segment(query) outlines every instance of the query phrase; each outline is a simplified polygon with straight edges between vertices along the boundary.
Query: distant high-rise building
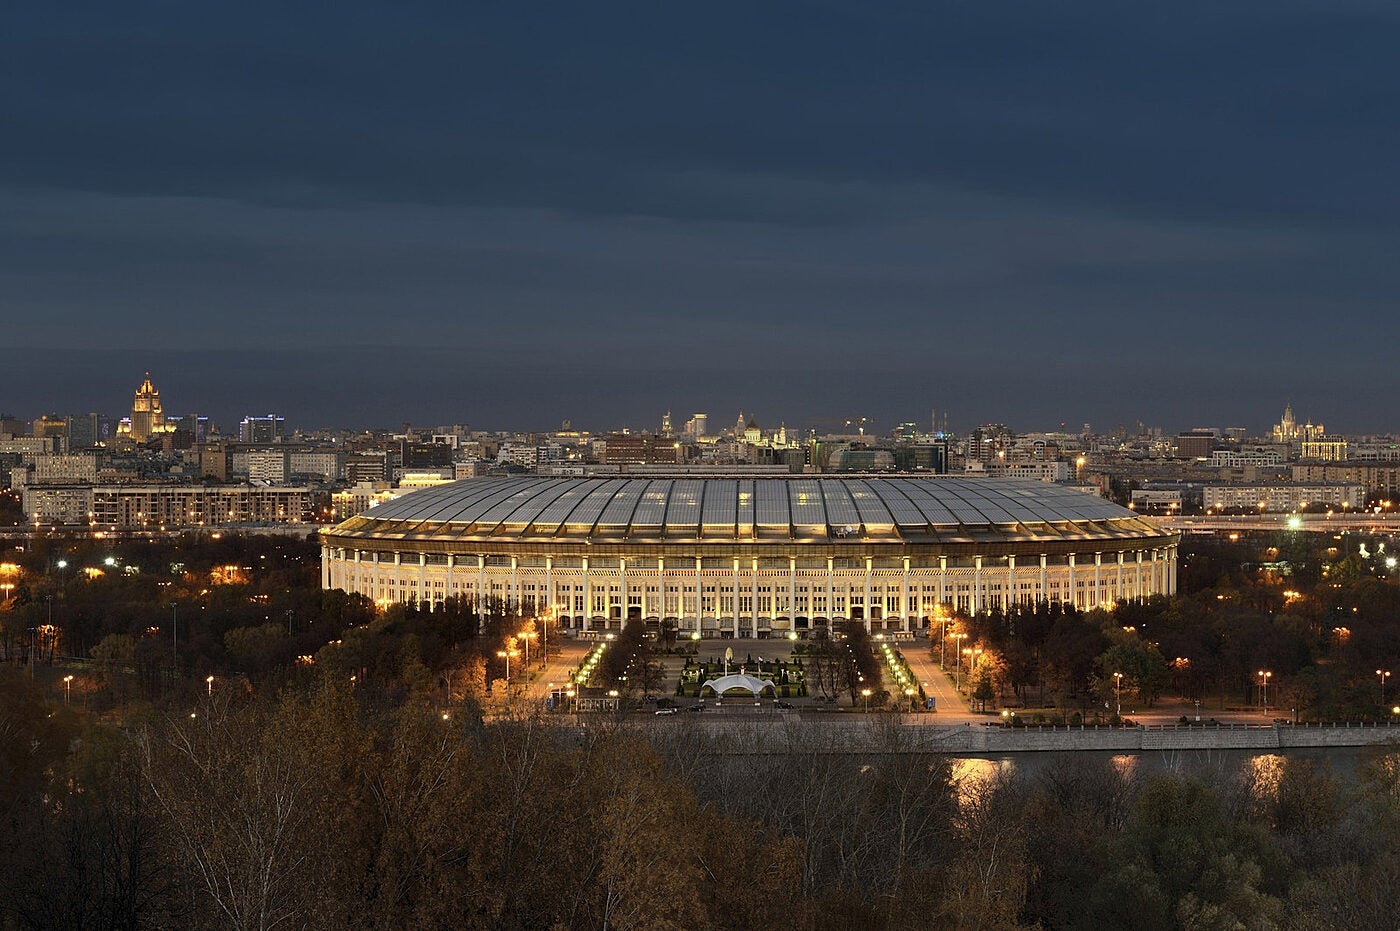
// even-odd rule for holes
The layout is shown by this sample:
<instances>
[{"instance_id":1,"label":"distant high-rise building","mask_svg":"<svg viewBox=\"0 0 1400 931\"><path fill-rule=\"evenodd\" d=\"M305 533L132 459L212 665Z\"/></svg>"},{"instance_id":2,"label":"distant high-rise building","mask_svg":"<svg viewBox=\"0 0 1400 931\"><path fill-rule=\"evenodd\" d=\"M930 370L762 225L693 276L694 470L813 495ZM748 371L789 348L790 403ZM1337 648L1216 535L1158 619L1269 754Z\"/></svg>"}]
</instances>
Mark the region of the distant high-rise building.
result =
<instances>
[{"instance_id":1,"label":"distant high-rise building","mask_svg":"<svg viewBox=\"0 0 1400 931\"><path fill-rule=\"evenodd\" d=\"M279 442L287 433L285 418L275 414L270 413L264 416L247 416L243 418L240 427L240 438L243 443L270 443Z\"/></svg>"},{"instance_id":2,"label":"distant high-rise building","mask_svg":"<svg viewBox=\"0 0 1400 931\"><path fill-rule=\"evenodd\" d=\"M67 416L69 449L76 450L95 447L100 443L101 416L95 412L86 414L71 414Z\"/></svg>"},{"instance_id":3,"label":"distant high-rise building","mask_svg":"<svg viewBox=\"0 0 1400 931\"><path fill-rule=\"evenodd\" d=\"M1302 425L1297 425L1290 403L1285 408L1281 421L1273 429L1273 438L1276 443L1290 443L1300 441L1305 442L1319 440L1325 435L1325 427L1321 424L1314 424L1310 421Z\"/></svg>"},{"instance_id":4,"label":"distant high-rise building","mask_svg":"<svg viewBox=\"0 0 1400 931\"><path fill-rule=\"evenodd\" d=\"M1175 447L1175 458L1188 459L1207 458L1211 456L1216 444L1217 437L1214 430L1200 428L1179 433L1176 438Z\"/></svg>"},{"instance_id":5,"label":"distant high-rise building","mask_svg":"<svg viewBox=\"0 0 1400 931\"><path fill-rule=\"evenodd\" d=\"M131 438L138 443L144 443L157 434L167 432L167 427L159 392L152 384L149 373L146 373L144 381L136 391L127 430Z\"/></svg>"},{"instance_id":6,"label":"distant high-rise building","mask_svg":"<svg viewBox=\"0 0 1400 931\"><path fill-rule=\"evenodd\" d=\"M192 436L194 442L202 443L207 440L209 431L209 420L207 416L192 414L187 414L177 418L171 418L169 422L177 429L188 433Z\"/></svg>"},{"instance_id":7,"label":"distant high-rise building","mask_svg":"<svg viewBox=\"0 0 1400 931\"><path fill-rule=\"evenodd\" d=\"M68 434L68 428L67 421L54 412L40 417L33 422L32 433L36 437L59 438L66 442Z\"/></svg>"},{"instance_id":8,"label":"distant high-rise building","mask_svg":"<svg viewBox=\"0 0 1400 931\"><path fill-rule=\"evenodd\" d=\"M660 436L669 437L673 436L672 416L671 411L667 410L662 419Z\"/></svg>"},{"instance_id":9,"label":"distant high-rise building","mask_svg":"<svg viewBox=\"0 0 1400 931\"><path fill-rule=\"evenodd\" d=\"M688 432L696 439L704 438L707 434L708 428L708 413L694 413L688 425Z\"/></svg>"},{"instance_id":10,"label":"distant high-rise building","mask_svg":"<svg viewBox=\"0 0 1400 931\"><path fill-rule=\"evenodd\" d=\"M609 464L663 464L676 463L678 456L678 444L649 434L612 434L606 437L602 461Z\"/></svg>"}]
</instances>

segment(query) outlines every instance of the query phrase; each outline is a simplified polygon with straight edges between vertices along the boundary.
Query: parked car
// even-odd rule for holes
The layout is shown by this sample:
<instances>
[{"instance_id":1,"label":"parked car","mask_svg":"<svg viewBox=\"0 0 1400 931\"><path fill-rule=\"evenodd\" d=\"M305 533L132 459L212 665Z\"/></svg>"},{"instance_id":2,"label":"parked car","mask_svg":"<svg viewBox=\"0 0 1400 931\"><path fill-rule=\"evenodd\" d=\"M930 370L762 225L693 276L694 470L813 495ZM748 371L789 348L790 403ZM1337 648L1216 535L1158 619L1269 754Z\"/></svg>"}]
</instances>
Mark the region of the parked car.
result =
<instances>
[{"instance_id":1,"label":"parked car","mask_svg":"<svg viewBox=\"0 0 1400 931\"><path fill-rule=\"evenodd\" d=\"M790 702L785 700L777 700L775 703L775 707L782 709L791 709L795 706Z\"/></svg>"},{"instance_id":2,"label":"parked car","mask_svg":"<svg viewBox=\"0 0 1400 931\"><path fill-rule=\"evenodd\" d=\"M656 715L671 715L679 713L680 709L675 707L661 708L653 713Z\"/></svg>"}]
</instances>

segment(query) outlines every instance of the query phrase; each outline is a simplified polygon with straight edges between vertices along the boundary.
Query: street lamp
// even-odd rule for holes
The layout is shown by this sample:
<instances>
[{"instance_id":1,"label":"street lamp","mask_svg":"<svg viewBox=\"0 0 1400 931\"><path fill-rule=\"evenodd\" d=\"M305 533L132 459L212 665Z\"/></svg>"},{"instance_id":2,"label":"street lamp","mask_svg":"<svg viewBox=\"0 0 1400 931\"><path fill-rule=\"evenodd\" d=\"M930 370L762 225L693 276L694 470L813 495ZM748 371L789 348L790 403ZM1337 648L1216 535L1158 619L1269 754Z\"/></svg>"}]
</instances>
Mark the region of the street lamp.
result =
<instances>
[{"instance_id":1,"label":"street lamp","mask_svg":"<svg viewBox=\"0 0 1400 931\"><path fill-rule=\"evenodd\" d=\"M956 662L955 681L955 689L960 689L960 679L961 657L962 652L960 648L961 643L969 635L965 632L955 632L951 636L954 640L958 642L955 648L956 652L955 657Z\"/></svg>"},{"instance_id":2,"label":"street lamp","mask_svg":"<svg viewBox=\"0 0 1400 931\"><path fill-rule=\"evenodd\" d=\"M71 683L74 677L70 674L65 676L63 679L65 686L65 705L70 704L71 696Z\"/></svg>"},{"instance_id":3,"label":"street lamp","mask_svg":"<svg viewBox=\"0 0 1400 931\"><path fill-rule=\"evenodd\" d=\"M970 683L974 667L978 657L984 652L982 648L964 648L960 652L968 656ZM960 679L957 687L960 688Z\"/></svg>"},{"instance_id":4,"label":"street lamp","mask_svg":"<svg viewBox=\"0 0 1400 931\"><path fill-rule=\"evenodd\" d=\"M1391 670L1375 670L1380 683L1380 704L1384 708L1385 700L1385 680L1391 676Z\"/></svg>"},{"instance_id":5,"label":"street lamp","mask_svg":"<svg viewBox=\"0 0 1400 931\"><path fill-rule=\"evenodd\" d=\"M517 636L524 641L524 661L527 669L529 665L529 646L530 640L535 638L539 635L533 628L520 632Z\"/></svg>"},{"instance_id":6,"label":"street lamp","mask_svg":"<svg viewBox=\"0 0 1400 931\"><path fill-rule=\"evenodd\" d=\"M511 699L510 678L510 660L513 655L519 655L518 651L507 649L505 650L497 651L497 656L505 659L505 678L507 707L509 707Z\"/></svg>"},{"instance_id":7,"label":"street lamp","mask_svg":"<svg viewBox=\"0 0 1400 931\"><path fill-rule=\"evenodd\" d=\"M1120 672L1113 673L1115 681L1115 694L1116 716L1121 720L1121 682L1124 675Z\"/></svg>"},{"instance_id":8,"label":"street lamp","mask_svg":"<svg viewBox=\"0 0 1400 931\"><path fill-rule=\"evenodd\" d=\"M172 656L175 670L177 674L179 665L178 660L178 606L176 601L170 601L169 606L172 610Z\"/></svg>"},{"instance_id":9,"label":"street lamp","mask_svg":"<svg viewBox=\"0 0 1400 931\"><path fill-rule=\"evenodd\" d=\"M216 678L212 675L210 675L206 678L207 690L207 694L212 697L212 686Z\"/></svg>"},{"instance_id":10,"label":"street lamp","mask_svg":"<svg viewBox=\"0 0 1400 931\"><path fill-rule=\"evenodd\" d=\"M872 689L866 688L861 690L861 694L863 699L863 713L868 713L868 700L872 693Z\"/></svg>"},{"instance_id":11,"label":"street lamp","mask_svg":"<svg viewBox=\"0 0 1400 931\"><path fill-rule=\"evenodd\" d=\"M1271 671L1263 670L1258 671L1261 696L1261 702L1263 713L1267 717L1268 696L1267 693L1268 684L1273 674Z\"/></svg>"}]
</instances>

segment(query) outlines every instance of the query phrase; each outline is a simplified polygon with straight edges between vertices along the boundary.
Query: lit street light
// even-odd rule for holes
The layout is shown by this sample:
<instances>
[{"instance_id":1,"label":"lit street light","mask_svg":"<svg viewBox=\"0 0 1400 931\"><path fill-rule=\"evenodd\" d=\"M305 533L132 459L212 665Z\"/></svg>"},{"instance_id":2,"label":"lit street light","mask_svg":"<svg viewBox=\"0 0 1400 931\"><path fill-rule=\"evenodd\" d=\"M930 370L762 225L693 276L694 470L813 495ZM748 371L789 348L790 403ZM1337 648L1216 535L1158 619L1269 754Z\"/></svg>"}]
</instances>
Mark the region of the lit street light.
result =
<instances>
[{"instance_id":1,"label":"lit street light","mask_svg":"<svg viewBox=\"0 0 1400 931\"><path fill-rule=\"evenodd\" d=\"M212 696L212 686L216 678L212 675L210 675L206 678L207 690L207 694Z\"/></svg>"},{"instance_id":2,"label":"lit street light","mask_svg":"<svg viewBox=\"0 0 1400 931\"><path fill-rule=\"evenodd\" d=\"M1380 683L1380 702L1382 708L1385 704L1385 680L1391 676L1391 670L1375 670Z\"/></svg>"},{"instance_id":3,"label":"lit street light","mask_svg":"<svg viewBox=\"0 0 1400 931\"><path fill-rule=\"evenodd\" d=\"M507 649L505 650L497 651L497 656L505 659L505 678L507 705L509 709L511 699L510 680L510 660L513 655L519 655L518 651Z\"/></svg>"},{"instance_id":4,"label":"lit street light","mask_svg":"<svg viewBox=\"0 0 1400 931\"><path fill-rule=\"evenodd\" d=\"M962 651L960 647L962 641L967 638L968 634L964 632L959 633L954 633L950 636L958 643L955 647L956 652L955 657L956 662L955 679L955 690L960 690L960 679L961 659Z\"/></svg>"},{"instance_id":5,"label":"lit street light","mask_svg":"<svg viewBox=\"0 0 1400 931\"><path fill-rule=\"evenodd\" d=\"M1273 672L1265 670L1258 671L1261 696L1261 705L1263 710L1263 714L1267 717L1268 697L1267 691L1269 680L1272 678Z\"/></svg>"},{"instance_id":6,"label":"lit street light","mask_svg":"<svg viewBox=\"0 0 1400 931\"><path fill-rule=\"evenodd\" d=\"M63 679L65 686L65 705L70 704L71 696L71 683L74 677L70 674L65 676Z\"/></svg>"},{"instance_id":7,"label":"lit street light","mask_svg":"<svg viewBox=\"0 0 1400 931\"><path fill-rule=\"evenodd\" d=\"M1121 683L1123 675L1120 671L1113 674L1115 681L1115 694L1116 716L1121 720Z\"/></svg>"},{"instance_id":8,"label":"lit street light","mask_svg":"<svg viewBox=\"0 0 1400 931\"><path fill-rule=\"evenodd\" d=\"M866 688L861 690L861 694L863 699L863 713L868 713L868 700L872 693L872 689Z\"/></svg>"},{"instance_id":9,"label":"lit street light","mask_svg":"<svg viewBox=\"0 0 1400 931\"><path fill-rule=\"evenodd\" d=\"M176 601L170 601L169 606L172 610L172 653L174 668L177 674L179 665L178 660L178 606Z\"/></svg>"}]
</instances>

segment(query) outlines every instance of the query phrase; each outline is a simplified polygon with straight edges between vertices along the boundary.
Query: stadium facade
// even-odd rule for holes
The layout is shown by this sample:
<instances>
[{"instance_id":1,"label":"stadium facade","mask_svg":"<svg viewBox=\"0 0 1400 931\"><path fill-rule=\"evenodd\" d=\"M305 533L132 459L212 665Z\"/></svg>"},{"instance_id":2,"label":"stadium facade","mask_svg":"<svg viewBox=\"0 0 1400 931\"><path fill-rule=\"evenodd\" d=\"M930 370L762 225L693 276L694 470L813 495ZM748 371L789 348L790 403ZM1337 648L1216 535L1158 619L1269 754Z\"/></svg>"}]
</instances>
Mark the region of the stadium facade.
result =
<instances>
[{"instance_id":1,"label":"stadium facade","mask_svg":"<svg viewBox=\"0 0 1400 931\"><path fill-rule=\"evenodd\" d=\"M439 602L450 596L508 602L531 614L551 611L565 630L617 630L629 622L675 623L683 634L742 637L782 636L839 620L860 620L872 631L912 631L927 628L944 608L972 612L1047 601L1085 608L1175 591L1178 536L1115 504L1071 487L1032 481L983 478L842 476L680 477L668 477L471 479L413 492L354 517L323 533L323 586L360 593L378 602Z\"/></svg>"}]
</instances>

